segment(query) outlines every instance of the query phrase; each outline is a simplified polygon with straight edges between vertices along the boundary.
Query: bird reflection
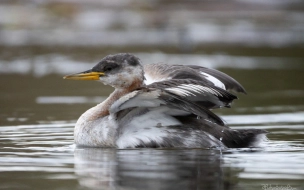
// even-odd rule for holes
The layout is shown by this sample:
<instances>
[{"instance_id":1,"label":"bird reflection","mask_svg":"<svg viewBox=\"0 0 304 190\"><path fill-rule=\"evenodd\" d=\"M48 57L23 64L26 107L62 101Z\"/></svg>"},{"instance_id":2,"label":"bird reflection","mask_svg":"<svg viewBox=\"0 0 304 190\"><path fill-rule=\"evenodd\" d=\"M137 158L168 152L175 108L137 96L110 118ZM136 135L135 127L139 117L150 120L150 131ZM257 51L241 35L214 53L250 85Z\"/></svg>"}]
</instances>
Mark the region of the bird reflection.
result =
<instances>
[{"instance_id":1,"label":"bird reflection","mask_svg":"<svg viewBox=\"0 0 304 190\"><path fill-rule=\"evenodd\" d=\"M143 189L147 190L164 189L217 189L233 189L237 183L239 171L223 165L222 154L220 150L196 149L130 149L124 150L91 148L75 149L75 172L79 177L79 182L81 186L92 189Z\"/></svg>"}]
</instances>

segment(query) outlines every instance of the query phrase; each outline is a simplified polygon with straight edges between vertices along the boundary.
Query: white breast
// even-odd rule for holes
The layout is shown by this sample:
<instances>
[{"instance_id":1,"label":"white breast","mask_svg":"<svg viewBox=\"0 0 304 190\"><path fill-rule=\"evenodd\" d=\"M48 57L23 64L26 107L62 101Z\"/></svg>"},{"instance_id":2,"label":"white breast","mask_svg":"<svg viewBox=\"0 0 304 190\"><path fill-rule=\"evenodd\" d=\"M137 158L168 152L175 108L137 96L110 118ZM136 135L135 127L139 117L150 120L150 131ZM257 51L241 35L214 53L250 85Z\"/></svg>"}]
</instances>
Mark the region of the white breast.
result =
<instances>
[{"instance_id":1,"label":"white breast","mask_svg":"<svg viewBox=\"0 0 304 190\"><path fill-rule=\"evenodd\" d=\"M115 141L117 134L117 125L116 121L111 117L113 116L105 116L105 117L93 120L90 119L91 114L92 112L93 114L95 106L83 114L78 120L75 126L74 133L74 140L76 145L79 146L101 147L115 147Z\"/></svg>"}]
</instances>

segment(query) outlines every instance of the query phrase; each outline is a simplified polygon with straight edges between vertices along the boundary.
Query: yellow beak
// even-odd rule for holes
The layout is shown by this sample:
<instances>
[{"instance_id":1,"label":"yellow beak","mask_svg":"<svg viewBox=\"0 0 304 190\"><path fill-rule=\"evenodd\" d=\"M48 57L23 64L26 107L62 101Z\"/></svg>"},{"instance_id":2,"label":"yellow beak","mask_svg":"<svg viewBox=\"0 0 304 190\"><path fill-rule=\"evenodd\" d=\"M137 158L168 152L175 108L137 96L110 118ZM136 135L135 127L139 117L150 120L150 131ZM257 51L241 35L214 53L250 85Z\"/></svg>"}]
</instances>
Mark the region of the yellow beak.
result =
<instances>
[{"instance_id":1,"label":"yellow beak","mask_svg":"<svg viewBox=\"0 0 304 190\"><path fill-rule=\"evenodd\" d=\"M86 71L80 73L68 75L63 77L63 79L78 80L99 80L100 75L101 76L103 76L106 74L102 72L94 72L90 70Z\"/></svg>"}]
</instances>

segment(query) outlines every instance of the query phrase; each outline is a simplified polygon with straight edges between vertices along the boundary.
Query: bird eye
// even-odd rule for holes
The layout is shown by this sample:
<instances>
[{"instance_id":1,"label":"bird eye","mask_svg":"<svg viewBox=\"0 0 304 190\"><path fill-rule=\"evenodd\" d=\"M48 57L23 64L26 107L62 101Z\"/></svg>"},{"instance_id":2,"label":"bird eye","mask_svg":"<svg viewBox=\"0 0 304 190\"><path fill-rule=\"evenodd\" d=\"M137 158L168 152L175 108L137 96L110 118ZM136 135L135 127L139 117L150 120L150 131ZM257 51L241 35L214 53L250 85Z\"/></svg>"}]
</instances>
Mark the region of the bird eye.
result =
<instances>
[{"instance_id":1,"label":"bird eye","mask_svg":"<svg viewBox=\"0 0 304 190\"><path fill-rule=\"evenodd\" d=\"M106 72L109 72L113 69L111 67L107 67L104 69Z\"/></svg>"},{"instance_id":2,"label":"bird eye","mask_svg":"<svg viewBox=\"0 0 304 190\"><path fill-rule=\"evenodd\" d=\"M113 70L118 68L119 66L115 63L109 63L106 65L105 66L103 69L103 71L108 72L114 71Z\"/></svg>"}]
</instances>

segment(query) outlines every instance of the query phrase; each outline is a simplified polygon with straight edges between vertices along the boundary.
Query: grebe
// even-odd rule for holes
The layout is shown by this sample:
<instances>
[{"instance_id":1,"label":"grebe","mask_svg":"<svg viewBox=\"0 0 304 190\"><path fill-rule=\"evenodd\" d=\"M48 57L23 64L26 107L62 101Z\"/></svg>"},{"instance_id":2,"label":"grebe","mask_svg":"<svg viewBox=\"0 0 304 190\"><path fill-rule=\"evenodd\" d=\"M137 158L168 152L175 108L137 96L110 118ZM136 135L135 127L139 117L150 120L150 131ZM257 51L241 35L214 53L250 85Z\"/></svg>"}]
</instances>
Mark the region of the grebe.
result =
<instances>
[{"instance_id":1,"label":"grebe","mask_svg":"<svg viewBox=\"0 0 304 190\"><path fill-rule=\"evenodd\" d=\"M209 110L211 109L229 107L232 101L237 97L226 90L246 93L244 88L236 80L221 72L213 69L192 65L184 65L150 64L142 65L139 58L131 54L124 53L109 55L105 57L91 69L80 73L65 76L64 79L83 80L97 80L115 88L114 92L104 101L82 114L75 125L74 138L76 146L97 147L133 148L144 147L169 147L202 148L218 147L223 148L235 148L255 146L265 136L266 130L248 129L234 130L225 125L221 118Z\"/></svg>"}]
</instances>

